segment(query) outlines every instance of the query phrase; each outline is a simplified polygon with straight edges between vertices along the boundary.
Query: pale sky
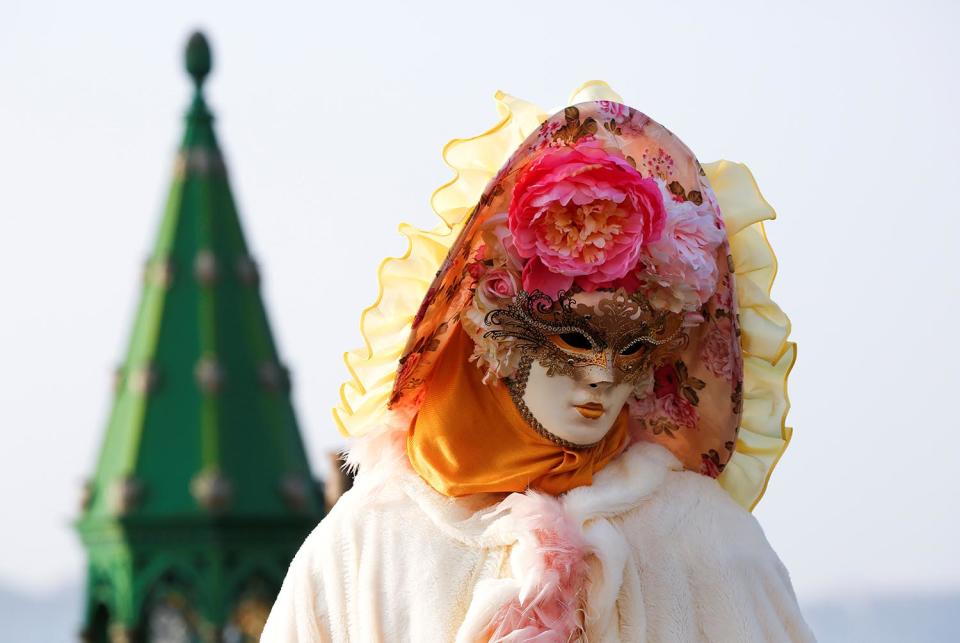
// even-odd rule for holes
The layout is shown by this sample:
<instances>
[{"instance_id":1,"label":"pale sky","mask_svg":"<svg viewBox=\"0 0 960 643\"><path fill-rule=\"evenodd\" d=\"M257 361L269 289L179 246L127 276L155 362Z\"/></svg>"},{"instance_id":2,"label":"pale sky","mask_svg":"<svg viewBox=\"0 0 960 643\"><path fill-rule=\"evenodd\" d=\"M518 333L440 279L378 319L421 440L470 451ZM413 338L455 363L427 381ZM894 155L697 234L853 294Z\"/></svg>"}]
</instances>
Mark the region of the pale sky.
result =
<instances>
[{"instance_id":1,"label":"pale sky","mask_svg":"<svg viewBox=\"0 0 960 643\"><path fill-rule=\"evenodd\" d=\"M802 600L862 593L960 588L957 389L960 382L960 349L951 336L960 312L956 245L960 232L957 192L960 102L960 7L955 1L742 3L688 2L259 3L255 9L232 2L6 2L0 10L0 312L0 492L5 519L0 550L0 584L36 592L82 582L84 554L69 524L78 514L81 483L92 471L107 417L112 369L122 359L139 292L140 271L158 225L190 91L181 55L188 32L202 26L212 43L216 62L207 90L248 237L264 273L263 292L283 357L293 370L296 406L315 467L341 442L329 415L346 372L339 355L358 343L357 318L376 293L375 269L381 258L404 251L397 223L434 224L428 195L449 177L439 152L448 138L476 134L495 123L493 92L500 89L548 107L563 104L572 89L589 79L604 78L631 104L676 132L704 162L725 158L747 163L779 216L767 229L782 266L773 295L792 318L800 356L790 384L794 438L756 514L787 567Z\"/></svg>"}]
</instances>

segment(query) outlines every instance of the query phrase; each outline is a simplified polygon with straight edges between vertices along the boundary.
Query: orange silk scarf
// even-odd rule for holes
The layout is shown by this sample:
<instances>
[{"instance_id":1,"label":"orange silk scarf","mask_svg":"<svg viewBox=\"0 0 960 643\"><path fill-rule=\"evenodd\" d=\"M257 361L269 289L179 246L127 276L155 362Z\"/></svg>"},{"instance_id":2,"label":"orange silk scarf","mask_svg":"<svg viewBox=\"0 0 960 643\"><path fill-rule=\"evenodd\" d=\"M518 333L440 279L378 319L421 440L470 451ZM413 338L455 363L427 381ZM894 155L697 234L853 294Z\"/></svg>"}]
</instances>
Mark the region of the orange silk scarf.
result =
<instances>
[{"instance_id":1,"label":"orange silk scarf","mask_svg":"<svg viewBox=\"0 0 960 643\"><path fill-rule=\"evenodd\" d=\"M626 405L600 444L585 450L569 450L538 434L519 414L504 383L483 384L481 370L468 360L475 344L458 325L454 335L442 350L426 388L424 400L407 436L407 453L414 470L437 491L449 497L488 492L497 493L522 492L529 487L549 494L558 495L576 487L591 484L593 475L624 449L628 438L628 415Z\"/></svg>"}]
</instances>

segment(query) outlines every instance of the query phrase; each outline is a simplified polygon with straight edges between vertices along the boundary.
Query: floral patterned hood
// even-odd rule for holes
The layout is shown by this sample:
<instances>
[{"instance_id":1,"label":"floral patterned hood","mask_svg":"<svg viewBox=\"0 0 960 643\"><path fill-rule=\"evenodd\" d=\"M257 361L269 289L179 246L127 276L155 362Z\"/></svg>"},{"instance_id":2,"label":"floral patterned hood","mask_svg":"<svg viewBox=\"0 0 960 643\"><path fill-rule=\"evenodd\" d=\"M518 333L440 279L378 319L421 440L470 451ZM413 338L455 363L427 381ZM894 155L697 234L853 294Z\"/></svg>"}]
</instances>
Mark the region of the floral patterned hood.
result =
<instances>
[{"instance_id":1,"label":"floral patterned hood","mask_svg":"<svg viewBox=\"0 0 960 643\"><path fill-rule=\"evenodd\" d=\"M415 418L440 357L450 341L466 333L474 346L462 368L477 369L487 386L511 388L534 357L558 372L587 363L602 349L610 349L631 373L634 388L627 405L630 440L662 443L689 469L717 478L747 507L755 504L787 442L785 380L793 361L794 348L786 339L790 324L768 296L776 264L759 220L773 216L744 167L724 162L708 167L723 189L716 195L704 167L677 137L647 116L625 104L605 84L593 82L574 95L583 99L548 117L524 102L499 94L503 122L480 137L451 142L444 155L459 175L434 195L434 206L445 222L431 233L402 226L412 245L406 256L381 265L381 296L361 320L367 346L346 356L354 378L344 386L335 418L348 435L370 435L389 418ZM730 221L739 244L741 253L731 252ZM589 308L576 301L589 295L601 301ZM741 330L739 309L746 304L747 326ZM433 261L435 277L423 281ZM498 171L485 170L499 157ZM737 467L723 476L732 458Z\"/></svg>"},{"instance_id":2,"label":"floral patterned hood","mask_svg":"<svg viewBox=\"0 0 960 643\"><path fill-rule=\"evenodd\" d=\"M742 407L742 370L730 253L720 209L697 159L673 134L637 110L619 103L605 100L580 103L551 116L522 143L485 189L415 316L388 406L415 415L439 353L461 325L475 343L470 368L480 369L490 386L513 385L534 356L557 372L572 371L596 358L592 348L612 349L618 363L622 359L635 388L628 404L633 439L659 442L673 452L686 467L716 478L732 455ZM604 292L598 307L578 305L578 294Z\"/></svg>"}]
</instances>

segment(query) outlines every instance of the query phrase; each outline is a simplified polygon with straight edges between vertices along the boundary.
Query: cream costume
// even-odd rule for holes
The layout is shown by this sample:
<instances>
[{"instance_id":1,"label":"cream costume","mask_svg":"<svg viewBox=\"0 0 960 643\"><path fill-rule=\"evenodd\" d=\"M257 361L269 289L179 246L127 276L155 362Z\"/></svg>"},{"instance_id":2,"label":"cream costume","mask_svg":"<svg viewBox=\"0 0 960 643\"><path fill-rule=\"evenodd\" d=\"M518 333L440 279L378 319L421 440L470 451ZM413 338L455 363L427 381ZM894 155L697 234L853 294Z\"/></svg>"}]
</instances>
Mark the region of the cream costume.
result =
<instances>
[{"instance_id":1,"label":"cream costume","mask_svg":"<svg viewBox=\"0 0 960 643\"><path fill-rule=\"evenodd\" d=\"M443 224L431 232L402 227L411 244L407 254L380 266L381 297L361 318L366 347L346 356L353 379L344 386L335 417L353 441L348 460L360 470L356 482L303 545L292 565L260 640L270 643L293 641L731 641L811 641L785 570L750 512L764 491L769 474L788 443L786 383L795 354L786 317L768 297L776 267L761 222L774 216L744 166L726 162L702 166L674 135L622 101L604 83L592 82L575 92L569 107L550 117L528 103L498 94L502 122L481 136L452 142L443 155L458 175L432 198Z\"/></svg>"}]
</instances>

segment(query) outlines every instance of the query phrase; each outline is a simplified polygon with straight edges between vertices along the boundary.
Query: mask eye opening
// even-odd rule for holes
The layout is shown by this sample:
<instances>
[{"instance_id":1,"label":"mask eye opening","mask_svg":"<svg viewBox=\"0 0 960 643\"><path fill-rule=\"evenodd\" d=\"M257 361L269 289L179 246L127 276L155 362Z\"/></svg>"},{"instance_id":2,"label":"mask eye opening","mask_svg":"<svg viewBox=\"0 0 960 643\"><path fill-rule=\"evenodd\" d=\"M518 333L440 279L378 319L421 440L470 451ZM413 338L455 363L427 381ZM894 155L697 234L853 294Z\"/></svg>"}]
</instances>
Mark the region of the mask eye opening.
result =
<instances>
[{"instance_id":1,"label":"mask eye opening","mask_svg":"<svg viewBox=\"0 0 960 643\"><path fill-rule=\"evenodd\" d=\"M559 333L551 336L551 340L560 348L572 351L592 351L598 348L595 342L583 332L577 331L571 331L569 332Z\"/></svg>"},{"instance_id":2,"label":"mask eye opening","mask_svg":"<svg viewBox=\"0 0 960 643\"><path fill-rule=\"evenodd\" d=\"M619 349L618 354L624 357L632 357L640 354L647 345L643 338L637 338L629 342Z\"/></svg>"}]
</instances>

